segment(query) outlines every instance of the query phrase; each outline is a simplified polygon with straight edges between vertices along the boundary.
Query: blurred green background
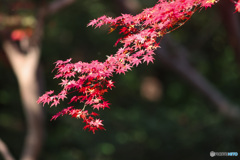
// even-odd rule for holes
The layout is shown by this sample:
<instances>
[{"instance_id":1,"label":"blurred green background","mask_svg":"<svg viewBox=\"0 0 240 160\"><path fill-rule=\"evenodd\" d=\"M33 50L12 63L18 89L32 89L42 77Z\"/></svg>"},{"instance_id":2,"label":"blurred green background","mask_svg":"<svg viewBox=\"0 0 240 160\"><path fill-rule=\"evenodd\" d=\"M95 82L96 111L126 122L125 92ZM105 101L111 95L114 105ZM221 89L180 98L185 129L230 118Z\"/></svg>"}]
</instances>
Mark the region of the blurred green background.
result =
<instances>
[{"instance_id":1,"label":"blurred green background","mask_svg":"<svg viewBox=\"0 0 240 160\"><path fill-rule=\"evenodd\" d=\"M240 143L239 126L219 114L217 110L213 108L211 103L207 100L197 91L177 75L161 65L156 58L154 64L143 64L124 75L114 75L115 87L105 96L111 104L111 108L100 112L106 131L98 131L95 135L82 129L83 125L81 121L67 116L61 117L54 121L50 122L51 117L65 106L52 107L44 106L46 118L45 124L47 129L43 148L39 159L46 160L134 160L163 159L173 160L178 159L191 160L210 159L209 151L228 152L240 152ZM108 34L108 27L97 29L86 27L90 20L105 15L117 17L123 10L112 0L78 0L74 4L47 18L42 45L41 67L44 71L46 88L41 90L59 90L58 84L59 80L53 79L54 73L51 72L54 67L53 63L59 59L63 60L72 57L74 62L80 61L89 61L97 59L103 61L107 55L115 53L117 48L113 46L119 35L115 32ZM203 10L195 15L181 28L171 33L172 38L190 51L191 55L191 64L234 104L239 105L240 75L235 59L233 50L229 44L226 32L217 9L214 5L211 9ZM0 64L0 136L5 142L14 156L18 158L21 152L26 129L25 118L22 109L17 81L10 66L1 59ZM157 95L152 99L145 95L142 87L148 80L157 84ZM197 38L204 34L211 34L201 48L195 48ZM138 0L141 9L155 5L157 0ZM18 11L24 14L33 14L28 11ZM8 10L1 6L2 11ZM212 28L210 33L204 33Z\"/></svg>"}]
</instances>

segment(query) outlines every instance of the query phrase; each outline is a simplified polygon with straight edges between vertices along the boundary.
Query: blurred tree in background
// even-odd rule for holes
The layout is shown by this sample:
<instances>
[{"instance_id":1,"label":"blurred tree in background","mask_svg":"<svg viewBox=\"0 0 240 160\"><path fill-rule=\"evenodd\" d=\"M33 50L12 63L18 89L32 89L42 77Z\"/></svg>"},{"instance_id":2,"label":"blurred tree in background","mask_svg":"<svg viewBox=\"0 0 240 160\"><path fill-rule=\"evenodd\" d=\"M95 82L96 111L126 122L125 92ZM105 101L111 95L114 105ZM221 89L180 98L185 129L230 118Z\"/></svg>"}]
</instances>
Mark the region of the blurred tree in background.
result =
<instances>
[{"instance_id":1,"label":"blurred tree in background","mask_svg":"<svg viewBox=\"0 0 240 160\"><path fill-rule=\"evenodd\" d=\"M61 106L50 108L42 108L37 105L35 99L28 96L39 96L43 91L53 89L58 90L57 86L58 80L52 78L53 63L57 60L72 57L74 61L90 61L94 59L104 60L107 55L115 53L117 49L113 46L118 37L117 33L107 34L108 28L97 29L85 28L90 20L105 15L116 17L122 13L138 13L144 8L153 6L158 0L86 0L78 1L64 0L60 1L20 0L0 0L0 41L1 45L0 56L1 85L0 90L0 149L5 142L13 157L19 159L29 155L33 158L48 160L53 159L87 160L158 159L208 159L210 151L236 151L240 150L239 123L239 104L240 74L238 70L240 62L240 44L239 15L234 13L234 5L227 0L221 0L221 2L210 9L204 10L194 15L184 26L163 39L161 47L157 52L155 64L148 65L144 64L123 76L119 75L115 76L116 86L107 96L111 104L111 111L107 110L102 114L107 131L98 132L94 135L82 130L81 122L66 116L58 119L57 121L49 122L52 115L61 110ZM34 104L43 110L34 110L26 106ZM28 90L31 94L24 95ZM34 120L29 124L29 119ZM33 36L29 41L29 35ZM31 75L25 75L26 71ZM30 102L24 101L30 98Z\"/></svg>"}]
</instances>

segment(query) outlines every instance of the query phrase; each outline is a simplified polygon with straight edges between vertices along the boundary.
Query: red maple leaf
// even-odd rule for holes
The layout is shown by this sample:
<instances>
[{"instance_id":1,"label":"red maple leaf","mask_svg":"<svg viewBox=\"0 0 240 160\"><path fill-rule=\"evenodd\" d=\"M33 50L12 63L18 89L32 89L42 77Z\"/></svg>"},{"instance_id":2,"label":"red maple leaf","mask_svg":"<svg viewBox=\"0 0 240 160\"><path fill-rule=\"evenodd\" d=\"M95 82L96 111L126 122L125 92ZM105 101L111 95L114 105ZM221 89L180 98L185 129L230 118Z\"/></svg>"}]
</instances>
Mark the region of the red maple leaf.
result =
<instances>
[{"instance_id":1,"label":"red maple leaf","mask_svg":"<svg viewBox=\"0 0 240 160\"><path fill-rule=\"evenodd\" d=\"M143 58L144 62L147 62L148 65L150 61L151 62L153 63L154 58L151 56L145 55Z\"/></svg>"}]
</instances>

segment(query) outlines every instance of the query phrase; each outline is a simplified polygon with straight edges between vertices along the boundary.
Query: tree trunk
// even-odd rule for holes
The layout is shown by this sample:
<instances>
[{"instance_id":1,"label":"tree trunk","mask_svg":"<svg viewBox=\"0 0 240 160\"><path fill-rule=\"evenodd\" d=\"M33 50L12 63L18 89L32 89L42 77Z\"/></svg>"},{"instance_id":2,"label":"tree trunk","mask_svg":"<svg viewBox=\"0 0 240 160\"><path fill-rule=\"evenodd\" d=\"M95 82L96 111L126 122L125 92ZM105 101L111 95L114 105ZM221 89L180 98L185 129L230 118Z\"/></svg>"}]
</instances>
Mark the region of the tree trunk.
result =
<instances>
[{"instance_id":1,"label":"tree trunk","mask_svg":"<svg viewBox=\"0 0 240 160\"><path fill-rule=\"evenodd\" d=\"M36 102L40 94L38 82L36 73L37 73L40 52L38 47L34 47L30 48L26 54L20 52L16 46L10 42L4 42L3 47L9 60L17 79L19 85L22 104L24 111L26 119L27 127L27 132L23 149L21 160L36 160L41 150L42 146L44 130L44 121L43 108L39 105Z\"/></svg>"}]
</instances>

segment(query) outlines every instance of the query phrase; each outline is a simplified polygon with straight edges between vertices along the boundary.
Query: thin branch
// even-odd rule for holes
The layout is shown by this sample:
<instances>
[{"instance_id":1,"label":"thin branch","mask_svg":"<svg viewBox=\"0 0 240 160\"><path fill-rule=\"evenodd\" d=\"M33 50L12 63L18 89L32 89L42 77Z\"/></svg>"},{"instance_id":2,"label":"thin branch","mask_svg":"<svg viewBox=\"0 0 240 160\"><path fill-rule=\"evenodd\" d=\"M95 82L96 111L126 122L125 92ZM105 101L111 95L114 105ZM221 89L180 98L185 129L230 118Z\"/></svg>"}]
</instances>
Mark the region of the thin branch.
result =
<instances>
[{"instance_id":1,"label":"thin branch","mask_svg":"<svg viewBox=\"0 0 240 160\"><path fill-rule=\"evenodd\" d=\"M226 97L219 91L205 78L195 69L190 65L188 61L179 59L182 55L187 54L185 53L189 54L186 48L182 47L172 50L173 53L169 52L169 48L177 47L173 40L170 41L168 41L164 44L169 47L165 50L163 46L161 49L157 50L157 55L159 60L163 66L170 69L174 72L180 76L204 96L212 103L221 114L230 119L237 120L239 123L240 117L240 108L230 103ZM173 58L172 54L177 55L179 55Z\"/></svg>"},{"instance_id":2,"label":"thin branch","mask_svg":"<svg viewBox=\"0 0 240 160\"><path fill-rule=\"evenodd\" d=\"M7 146L1 139L0 137L0 152L1 152L4 159L7 160L15 160L9 151Z\"/></svg>"},{"instance_id":3,"label":"thin branch","mask_svg":"<svg viewBox=\"0 0 240 160\"><path fill-rule=\"evenodd\" d=\"M60 10L67 7L68 6L75 2L75 0L55 0L54 2L50 3L47 9L47 14L54 14Z\"/></svg>"},{"instance_id":4,"label":"thin branch","mask_svg":"<svg viewBox=\"0 0 240 160\"><path fill-rule=\"evenodd\" d=\"M56 0L46 6L43 6L40 8L39 9L37 17L37 23L33 33L33 35L31 39L31 46L37 46L35 45L41 46L41 41L43 34L43 29L45 21L46 16L54 14L62 9L63 9L75 2L75 0Z\"/></svg>"}]
</instances>

